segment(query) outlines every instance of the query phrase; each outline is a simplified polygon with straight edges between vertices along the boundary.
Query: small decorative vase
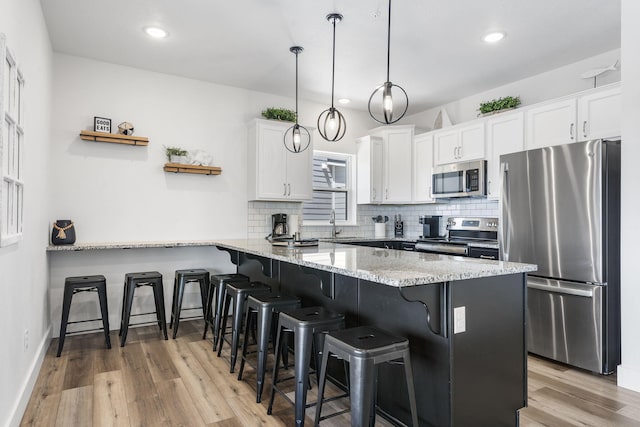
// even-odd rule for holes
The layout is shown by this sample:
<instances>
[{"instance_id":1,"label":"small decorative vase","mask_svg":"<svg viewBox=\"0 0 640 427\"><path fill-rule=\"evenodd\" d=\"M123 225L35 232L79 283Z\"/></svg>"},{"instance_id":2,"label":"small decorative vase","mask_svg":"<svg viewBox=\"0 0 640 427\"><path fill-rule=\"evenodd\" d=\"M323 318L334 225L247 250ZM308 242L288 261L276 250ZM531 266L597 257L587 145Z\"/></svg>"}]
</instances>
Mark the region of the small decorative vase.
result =
<instances>
[{"instance_id":1,"label":"small decorative vase","mask_svg":"<svg viewBox=\"0 0 640 427\"><path fill-rule=\"evenodd\" d=\"M174 155L170 156L170 162L172 163L185 164L187 160L186 156L181 156Z\"/></svg>"}]
</instances>

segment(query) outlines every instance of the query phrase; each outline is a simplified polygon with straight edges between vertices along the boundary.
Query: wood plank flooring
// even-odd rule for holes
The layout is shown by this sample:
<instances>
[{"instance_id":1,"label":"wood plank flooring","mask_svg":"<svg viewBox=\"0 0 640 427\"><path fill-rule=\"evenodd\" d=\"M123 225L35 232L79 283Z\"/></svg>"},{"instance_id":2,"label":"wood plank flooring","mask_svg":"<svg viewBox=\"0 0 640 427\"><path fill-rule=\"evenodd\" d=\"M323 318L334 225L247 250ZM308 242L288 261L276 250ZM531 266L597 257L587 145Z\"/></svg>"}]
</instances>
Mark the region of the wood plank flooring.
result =
<instances>
[{"instance_id":1,"label":"wood plank flooring","mask_svg":"<svg viewBox=\"0 0 640 427\"><path fill-rule=\"evenodd\" d=\"M155 326L130 328L126 346L120 349L117 331L111 334L113 349L104 349L104 339L101 333L67 337L61 358L56 358L57 339L51 342L21 424L27 426L205 426L211 427L294 426L293 407L281 397L276 397L272 417L266 414L270 387L266 385L261 404L255 403L255 372L247 365L242 381L237 381L237 374L229 374L228 353L219 358L211 349L211 341L201 339L202 321L181 322L178 339L164 341ZM640 426L640 394L617 387L615 376L603 377L529 356L529 406L521 411L520 424L525 427L602 426ZM322 426L349 426L351 418L347 414L323 421ZM323 407L323 414L346 407L348 400L331 402ZM306 424L313 425L314 407L308 409ZM309 403L316 399L315 386L309 393ZM378 417L377 426L391 425ZM328 393L339 393L334 389Z\"/></svg>"}]
</instances>

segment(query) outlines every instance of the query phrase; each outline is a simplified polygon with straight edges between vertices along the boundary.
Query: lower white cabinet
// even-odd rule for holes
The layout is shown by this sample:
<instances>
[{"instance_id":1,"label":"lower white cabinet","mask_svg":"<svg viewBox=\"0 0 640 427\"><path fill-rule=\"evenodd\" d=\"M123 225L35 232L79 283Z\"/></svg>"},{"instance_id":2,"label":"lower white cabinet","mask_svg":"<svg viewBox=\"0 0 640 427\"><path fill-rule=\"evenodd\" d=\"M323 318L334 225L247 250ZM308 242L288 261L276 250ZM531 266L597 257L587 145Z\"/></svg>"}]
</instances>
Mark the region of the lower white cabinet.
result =
<instances>
[{"instance_id":1,"label":"lower white cabinet","mask_svg":"<svg viewBox=\"0 0 640 427\"><path fill-rule=\"evenodd\" d=\"M313 142L305 151L298 153L292 153L286 149L283 142L284 134L293 123L256 119L249 126L248 153L248 192L249 200L290 201L299 201L312 200L312 174ZM307 127L312 137L313 129Z\"/></svg>"},{"instance_id":2,"label":"lower white cabinet","mask_svg":"<svg viewBox=\"0 0 640 427\"><path fill-rule=\"evenodd\" d=\"M501 195L500 156L504 154L522 151L524 148L524 115L521 111L516 113L503 113L491 118L486 121L487 139L487 198L492 199L499 199Z\"/></svg>"},{"instance_id":3,"label":"lower white cabinet","mask_svg":"<svg viewBox=\"0 0 640 427\"><path fill-rule=\"evenodd\" d=\"M432 196L432 180L433 158L433 133L418 134L414 137L413 166L413 203L431 203L435 202Z\"/></svg>"}]
</instances>

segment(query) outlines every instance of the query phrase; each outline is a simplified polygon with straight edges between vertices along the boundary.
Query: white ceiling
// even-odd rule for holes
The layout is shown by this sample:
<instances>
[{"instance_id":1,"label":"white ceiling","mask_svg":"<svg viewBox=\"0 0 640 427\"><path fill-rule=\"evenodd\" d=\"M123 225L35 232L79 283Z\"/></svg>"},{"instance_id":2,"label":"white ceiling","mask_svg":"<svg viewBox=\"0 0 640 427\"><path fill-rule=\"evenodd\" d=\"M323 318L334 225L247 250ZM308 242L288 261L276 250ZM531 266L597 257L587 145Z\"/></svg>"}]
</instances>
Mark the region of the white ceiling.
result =
<instances>
[{"instance_id":1,"label":"white ceiling","mask_svg":"<svg viewBox=\"0 0 640 427\"><path fill-rule=\"evenodd\" d=\"M329 104L330 100L332 26L326 19L327 13L338 12L345 16L336 29L336 98L347 97L353 99L352 108L365 109L370 94L386 77L387 0L41 0L54 51L155 71L285 96L294 96L295 56L289 52L289 46L300 45L306 49L299 57L300 98ZM390 80L408 91L411 114L620 47L621 0L403 0L392 3ZM171 34L165 40L152 40L142 32L142 27L158 24ZM508 36L498 45L486 45L480 38L491 30L503 30Z\"/></svg>"}]
</instances>

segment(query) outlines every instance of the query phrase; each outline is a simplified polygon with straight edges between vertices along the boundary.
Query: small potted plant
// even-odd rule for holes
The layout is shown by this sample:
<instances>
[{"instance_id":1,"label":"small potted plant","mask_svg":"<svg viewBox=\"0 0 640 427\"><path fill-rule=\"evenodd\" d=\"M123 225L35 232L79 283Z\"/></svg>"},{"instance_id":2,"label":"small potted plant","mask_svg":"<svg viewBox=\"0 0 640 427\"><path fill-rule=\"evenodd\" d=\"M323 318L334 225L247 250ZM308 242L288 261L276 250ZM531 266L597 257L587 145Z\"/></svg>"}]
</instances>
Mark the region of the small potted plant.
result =
<instances>
[{"instance_id":1,"label":"small potted plant","mask_svg":"<svg viewBox=\"0 0 640 427\"><path fill-rule=\"evenodd\" d=\"M179 147L165 147L165 151L167 159L171 163L178 163L182 164L186 163L186 157L188 153L187 151Z\"/></svg>"},{"instance_id":2,"label":"small potted plant","mask_svg":"<svg viewBox=\"0 0 640 427\"><path fill-rule=\"evenodd\" d=\"M515 108L519 106L521 102L519 96L513 97L507 96L502 98L496 99L486 102L481 103L479 109L478 108L479 114L477 115L487 115L494 114L501 111L506 110L510 110Z\"/></svg>"},{"instance_id":3,"label":"small potted plant","mask_svg":"<svg viewBox=\"0 0 640 427\"><path fill-rule=\"evenodd\" d=\"M292 110L280 108L275 108L271 107L266 109L261 112L262 116L267 119L278 120L292 122L296 122L296 113Z\"/></svg>"}]
</instances>

